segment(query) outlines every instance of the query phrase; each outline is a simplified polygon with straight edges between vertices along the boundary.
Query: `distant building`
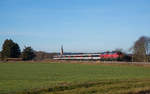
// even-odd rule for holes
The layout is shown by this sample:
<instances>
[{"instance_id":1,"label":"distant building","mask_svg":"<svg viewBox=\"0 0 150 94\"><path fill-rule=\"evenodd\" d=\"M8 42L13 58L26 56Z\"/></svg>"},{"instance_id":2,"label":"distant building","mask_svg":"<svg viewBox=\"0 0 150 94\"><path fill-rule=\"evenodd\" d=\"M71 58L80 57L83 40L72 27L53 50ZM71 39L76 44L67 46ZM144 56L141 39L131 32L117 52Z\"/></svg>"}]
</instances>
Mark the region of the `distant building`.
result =
<instances>
[{"instance_id":1,"label":"distant building","mask_svg":"<svg viewBox=\"0 0 150 94\"><path fill-rule=\"evenodd\" d=\"M64 53L63 48L63 44L61 47L60 55L62 56Z\"/></svg>"}]
</instances>

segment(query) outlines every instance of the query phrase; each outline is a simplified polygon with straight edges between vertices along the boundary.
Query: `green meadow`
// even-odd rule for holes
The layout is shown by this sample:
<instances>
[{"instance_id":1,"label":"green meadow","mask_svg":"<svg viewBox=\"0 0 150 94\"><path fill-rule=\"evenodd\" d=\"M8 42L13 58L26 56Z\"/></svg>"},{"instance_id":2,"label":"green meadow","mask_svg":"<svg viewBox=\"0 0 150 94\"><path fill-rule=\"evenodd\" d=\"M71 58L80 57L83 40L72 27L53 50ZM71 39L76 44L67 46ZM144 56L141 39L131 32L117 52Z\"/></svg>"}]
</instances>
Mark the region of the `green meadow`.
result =
<instances>
[{"instance_id":1,"label":"green meadow","mask_svg":"<svg viewBox=\"0 0 150 94\"><path fill-rule=\"evenodd\" d=\"M9 62L11 63L0 63L0 94L139 94L142 92L149 92L150 88L150 67L146 67L133 65L109 64L111 65L97 64L83 64L61 63L41 63L43 62L36 63L20 62L14 63Z\"/></svg>"}]
</instances>

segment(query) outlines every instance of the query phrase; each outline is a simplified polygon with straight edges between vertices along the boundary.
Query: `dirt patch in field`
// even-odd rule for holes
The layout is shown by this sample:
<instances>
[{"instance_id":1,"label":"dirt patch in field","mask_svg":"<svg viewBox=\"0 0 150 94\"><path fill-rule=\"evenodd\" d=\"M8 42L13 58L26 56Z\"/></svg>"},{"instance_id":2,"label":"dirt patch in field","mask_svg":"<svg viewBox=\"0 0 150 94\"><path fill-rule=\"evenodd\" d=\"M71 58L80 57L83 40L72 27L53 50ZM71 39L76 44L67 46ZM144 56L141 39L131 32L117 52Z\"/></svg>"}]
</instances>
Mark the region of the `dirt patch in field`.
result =
<instances>
[{"instance_id":1,"label":"dirt patch in field","mask_svg":"<svg viewBox=\"0 0 150 94\"><path fill-rule=\"evenodd\" d=\"M117 80L112 81L114 80L109 81L109 80L104 81L92 82L87 82L74 84L68 83L61 83L59 86L46 88L39 89L27 90L23 92L15 92L10 94L52 94L50 93L55 94L65 94L64 91L70 91L75 92L74 91L76 92L81 89L82 93L80 94L86 94L87 90L90 92L94 91L93 90L92 88L94 87L95 92L101 92L99 91L104 90L105 94L109 91L117 92L117 94L150 94L150 88L146 88L146 89L143 87L145 83L149 83L149 80L148 79L143 81L144 84L138 84L138 82L142 82L139 80L124 80L120 81L119 80L115 81ZM134 83L136 83L137 87L137 88L141 87L139 88L141 89L136 89L134 92L134 89L133 90L133 92L132 89L133 87L134 88L134 86L135 85L131 86L133 85L129 85ZM122 91L122 89L125 90L121 93L118 93L117 90L119 91L121 88ZM127 90L130 89L131 89L130 91ZM67 94L69 94L68 92ZM74 94L76 93L72 93ZM92 94L91 92L90 94ZM110 94L109 92L108 94Z\"/></svg>"}]
</instances>

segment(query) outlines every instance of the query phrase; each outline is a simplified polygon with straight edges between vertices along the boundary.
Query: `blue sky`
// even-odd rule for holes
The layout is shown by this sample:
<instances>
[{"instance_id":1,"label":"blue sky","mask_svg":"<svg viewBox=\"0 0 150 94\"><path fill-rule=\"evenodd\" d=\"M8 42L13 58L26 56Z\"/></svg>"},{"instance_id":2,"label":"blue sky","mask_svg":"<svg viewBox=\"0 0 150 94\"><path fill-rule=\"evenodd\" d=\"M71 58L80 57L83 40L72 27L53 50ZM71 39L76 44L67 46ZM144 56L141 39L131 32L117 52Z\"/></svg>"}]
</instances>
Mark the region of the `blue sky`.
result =
<instances>
[{"instance_id":1,"label":"blue sky","mask_svg":"<svg viewBox=\"0 0 150 94\"><path fill-rule=\"evenodd\" d=\"M0 47L2 47L3 41L8 38L12 39L19 44L22 50L26 46L32 46L36 50L40 50L50 52L59 52L60 47L63 43L64 47L64 50L68 52L98 52L102 51L113 50L117 48L123 48L126 52L140 36L150 36L150 0L0 0Z\"/></svg>"}]
</instances>

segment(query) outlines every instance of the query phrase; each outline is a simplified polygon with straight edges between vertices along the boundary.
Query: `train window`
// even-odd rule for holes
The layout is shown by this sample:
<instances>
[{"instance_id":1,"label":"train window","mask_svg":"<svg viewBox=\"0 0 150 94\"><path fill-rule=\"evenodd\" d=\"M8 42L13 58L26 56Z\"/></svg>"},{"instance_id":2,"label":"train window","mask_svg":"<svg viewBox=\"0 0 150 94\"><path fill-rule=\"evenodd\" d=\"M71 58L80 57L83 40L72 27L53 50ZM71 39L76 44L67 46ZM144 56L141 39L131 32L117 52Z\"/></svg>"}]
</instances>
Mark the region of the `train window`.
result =
<instances>
[{"instance_id":1,"label":"train window","mask_svg":"<svg viewBox=\"0 0 150 94\"><path fill-rule=\"evenodd\" d=\"M99 57L99 55L92 55L92 57Z\"/></svg>"}]
</instances>

